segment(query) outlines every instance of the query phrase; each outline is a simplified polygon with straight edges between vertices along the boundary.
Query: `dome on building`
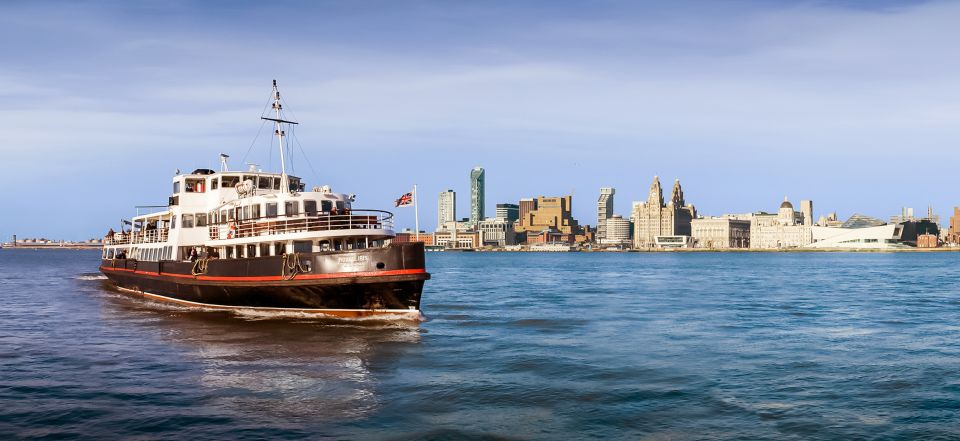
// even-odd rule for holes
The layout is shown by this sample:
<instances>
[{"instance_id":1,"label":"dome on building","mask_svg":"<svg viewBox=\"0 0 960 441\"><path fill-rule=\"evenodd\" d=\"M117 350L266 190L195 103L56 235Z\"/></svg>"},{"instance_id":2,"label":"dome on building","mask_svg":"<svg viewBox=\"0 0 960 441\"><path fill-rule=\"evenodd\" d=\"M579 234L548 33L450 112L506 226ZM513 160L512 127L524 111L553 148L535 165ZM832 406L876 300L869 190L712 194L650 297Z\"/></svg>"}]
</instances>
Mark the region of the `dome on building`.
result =
<instances>
[{"instance_id":1,"label":"dome on building","mask_svg":"<svg viewBox=\"0 0 960 441\"><path fill-rule=\"evenodd\" d=\"M786 208L794 209L792 208L794 208L792 204L788 201L787 197L785 197L783 202L780 206L781 209Z\"/></svg>"}]
</instances>

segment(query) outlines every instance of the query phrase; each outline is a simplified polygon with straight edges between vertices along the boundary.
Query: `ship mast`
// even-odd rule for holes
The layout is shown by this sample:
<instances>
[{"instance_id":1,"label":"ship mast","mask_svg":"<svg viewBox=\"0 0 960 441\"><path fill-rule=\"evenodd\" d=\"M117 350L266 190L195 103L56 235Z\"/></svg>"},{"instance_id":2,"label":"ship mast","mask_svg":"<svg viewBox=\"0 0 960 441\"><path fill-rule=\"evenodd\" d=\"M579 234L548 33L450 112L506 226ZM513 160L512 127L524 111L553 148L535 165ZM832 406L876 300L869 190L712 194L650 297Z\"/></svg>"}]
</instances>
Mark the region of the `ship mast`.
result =
<instances>
[{"instance_id":1,"label":"ship mast","mask_svg":"<svg viewBox=\"0 0 960 441\"><path fill-rule=\"evenodd\" d=\"M282 127L282 123L291 124L299 124L296 122L282 119L282 106L279 91L277 85L277 81L273 79L273 90L272 97L273 101L272 108L274 109L276 118L261 117L261 119L275 122L275 134L277 135L279 142L281 169L281 189L288 192L290 191L288 178L286 173L285 166L284 138L285 133Z\"/></svg>"}]
</instances>

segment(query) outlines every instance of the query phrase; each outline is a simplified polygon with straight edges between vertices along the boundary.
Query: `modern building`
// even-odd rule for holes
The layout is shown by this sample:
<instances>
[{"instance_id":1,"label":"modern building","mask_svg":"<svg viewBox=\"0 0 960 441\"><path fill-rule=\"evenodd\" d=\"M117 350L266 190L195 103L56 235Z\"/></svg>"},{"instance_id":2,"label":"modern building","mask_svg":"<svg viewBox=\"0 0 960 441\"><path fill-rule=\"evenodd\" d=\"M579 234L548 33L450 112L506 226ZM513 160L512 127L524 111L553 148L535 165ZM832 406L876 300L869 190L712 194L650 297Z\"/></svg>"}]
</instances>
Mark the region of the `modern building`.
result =
<instances>
[{"instance_id":1,"label":"modern building","mask_svg":"<svg viewBox=\"0 0 960 441\"><path fill-rule=\"evenodd\" d=\"M606 226L606 238L599 238L599 233L597 242L603 245L628 246L631 244L631 222L619 215L613 215L607 219Z\"/></svg>"},{"instance_id":2,"label":"modern building","mask_svg":"<svg viewBox=\"0 0 960 441\"><path fill-rule=\"evenodd\" d=\"M438 219L437 228L440 229L449 222L456 221L456 193L452 190L448 189L439 194L438 203Z\"/></svg>"},{"instance_id":3,"label":"modern building","mask_svg":"<svg viewBox=\"0 0 960 441\"><path fill-rule=\"evenodd\" d=\"M561 197L548 197L540 196L535 199L525 199L520 201L520 217L516 230L520 232L539 232L546 229L551 229L560 233L573 236L581 233L582 229L572 215L572 196L568 195Z\"/></svg>"},{"instance_id":4,"label":"modern building","mask_svg":"<svg viewBox=\"0 0 960 441\"><path fill-rule=\"evenodd\" d=\"M514 229L514 222L506 219L497 217L499 218L485 220L480 222L477 229L480 234L480 243L484 246L495 246L502 247L517 244L516 233Z\"/></svg>"},{"instance_id":5,"label":"modern building","mask_svg":"<svg viewBox=\"0 0 960 441\"><path fill-rule=\"evenodd\" d=\"M859 228L814 226L811 230L813 242L804 247L822 249L898 249L909 248L904 242L905 230L902 224L887 224L878 226L864 226Z\"/></svg>"},{"instance_id":6,"label":"modern building","mask_svg":"<svg viewBox=\"0 0 960 441\"><path fill-rule=\"evenodd\" d=\"M478 166L473 168L470 173L471 189L471 200L470 221L471 225L476 225L481 221L485 219L485 173L484 169Z\"/></svg>"},{"instance_id":7,"label":"modern building","mask_svg":"<svg viewBox=\"0 0 960 441\"><path fill-rule=\"evenodd\" d=\"M700 218L691 220L691 233L695 248L720 249L728 249L749 248L751 220L747 220L724 217L717 218Z\"/></svg>"},{"instance_id":8,"label":"modern building","mask_svg":"<svg viewBox=\"0 0 960 441\"><path fill-rule=\"evenodd\" d=\"M634 223L634 232L633 239L634 247L644 248L657 246L656 237L661 236L691 236L691 222L696 216L696 211L694 205L686 205L682 189L679 180L675 181L669 203L665 204L659 178L655 177L650 189L647 201L639 204L635 204L632 216Z\"/></svg>"},{"instance_id":9,"label":"modern building","mask_svg":"<svg viewBox=\"0 0 960 441\"><path fill-rule=\"evenodd\" d=\"M606 237L606 223L607 219L613 216L614 204L614 199L615 189L610 187L600 188L600 194L597 205L597 217L596 238L598 242L602 242Z\"/></svg>"},{"instance_id":10,"label":"modern building","mask_svg":"<svg viewBox=\"0 0 960 441\"><path fill-rule=\"evenodd\" d=\"M812 229L812 224L804 224L806 213L797 212L786 196L781 204L777 214L770 214L762 212L753 215L750 228L750 247L760 249L776 249L805 247L813 242ZM808 217L812 220L813 214L811 210ZM809 206L812 209L812 201Z\"/></svg>"},{"instance_id":11,"label":"modern building","mask_svg":"<svg viewBox=\"0 0 960 441\"><path fill-rule=\"evenodd\" d=\"M503 203L496 205L496 218L500 219L504 219L510 222L516 222L519 218L519 206L516 204Z\"/></svg>"}]
</instances>

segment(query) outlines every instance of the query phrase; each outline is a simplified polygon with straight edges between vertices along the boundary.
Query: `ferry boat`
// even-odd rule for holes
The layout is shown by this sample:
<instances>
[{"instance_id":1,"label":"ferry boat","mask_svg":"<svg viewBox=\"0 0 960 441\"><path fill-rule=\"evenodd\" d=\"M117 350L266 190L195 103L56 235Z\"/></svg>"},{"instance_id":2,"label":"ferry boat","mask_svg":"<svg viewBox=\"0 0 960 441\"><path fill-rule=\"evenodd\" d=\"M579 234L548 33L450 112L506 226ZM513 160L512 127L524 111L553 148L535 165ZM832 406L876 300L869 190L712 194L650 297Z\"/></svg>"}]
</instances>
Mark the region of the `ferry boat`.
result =
<instances>
[{"instance_id":1,"label":"ferry boat","mask_svg":"<svg viewBox=\"0 0 960 441\"><path fill-rule=\"evenodd\" d=\"M125 222L120 232L111 232L105 237L100 270L116 287L151 299L207 308L303 312L350 318L387 315L419 320L422 287L430 277L425 268L423 243L394 243L393 214L387 211L354 209L355 195L335 192L328 186L313 187L309 192L301 178L287 174L284 148L288 140L284 129L297 122L284 119L280 95L274 80L270 117L260 117L273 123L280 148L280 173L266 173L253 166L244 171L228 170L227 155L220 154L220 171L201 169L174 176L168 204L151 213L140 214Z\"/></svg>"}]
</instances>

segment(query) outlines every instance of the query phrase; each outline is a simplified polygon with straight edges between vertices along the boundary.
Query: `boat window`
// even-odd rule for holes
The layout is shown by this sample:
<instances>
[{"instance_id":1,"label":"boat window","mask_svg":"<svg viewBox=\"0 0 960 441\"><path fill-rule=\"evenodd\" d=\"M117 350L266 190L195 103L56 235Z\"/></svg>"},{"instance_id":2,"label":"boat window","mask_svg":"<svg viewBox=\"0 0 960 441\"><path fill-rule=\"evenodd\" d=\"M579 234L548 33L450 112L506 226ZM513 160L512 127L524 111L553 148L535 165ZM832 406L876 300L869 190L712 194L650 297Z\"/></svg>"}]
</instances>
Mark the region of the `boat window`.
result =
<instances>
[{"instance_id":1,"label":"boat window","mask_svg":"<svg viewBox=\"0 0 960 441\"><path fill-rule=\"evenodd\" d=\"M176 227L176 216L172 216L170 220L170 229L175 229Z\"/></svg>"},{"instance_id":2,"label":"boat window","mask_svg":"<svg viewBox=\"0 0 960 441\"><path fill-rule=\"evenodd\" d=\"M247 255L245 256L249 258L256 257L257 246L254 244L248 244L246 248Z\"/></svg>"},{"instance_id":3,"label":"boat window","mask_svg":"<svg viewBox=\"0 0 960 441\"><path fill-rule=\"evenodd\" d=\"M327 200L322 200L321 203L321 212L328 213L331 211L332 207L332 202Z\"/></svg>"},{"instance_id":4,"label":"boat window","mask_svg":"<svg viewBox=\"0 0 960 441\"><path fill-rule=\"evenodd\" d=\"M176 194L180 192L180 183L179 181L175 181L173 184L173 194Z\"/></svg>"},{"instance_id":5,"label":"boat window","mask_svg":"<svg viewBox=\"0 0 960 441\"><path fill-rule=\"evenodd\" d=\"M211 190L215 190L219 188L219 181L220 183L219 177L215 177L210 179L210 186Z\"/></svg>"},{"instance_id":6,"label":"boat window","mask_svg":"<svg viewBox=\"0 0 960 441\"><path fill-rule=\"evenodd\" d=\"M260 253L260 257L265 257L270 256L270 247L269 243L263 243L259 244Z\"/></svg>"},{"instance_id":7,"label":"boat window","mask_svg":"<svg viewBox=\"0 0 960 441\"><path fill-rule=\"evenodd\" d=\"M191 214L183 214L182 217L182 222L183 228L193 228L194 222L194 216Z\"/></svg>"},{"instance_id":8,"label":"boat window","mask_svg":"<svg viewBox=\"0 0 960 441\"><path fill-rule=\"evenodd\" d=\"M224 248L225 254L224 252L224 257L230 259L228 258L233 258L233 248L231 247L226 247Z\"/></svg>"},{"instance_id":9,"label":"boat window","mask_svg":"<svg viewBox=\"0 0 960 441\"><path fill-rule=\"evenodd\" d=\"M207 225L207 214L203 213L197 213L196 216L196 226L199 227L203 227Z\"/></svg>"},{"instance_id":10,"label":"boat window","mask_svg":"<svg viewBox=\"0 0 960 441\"><path fill-rule=\"evenodd\" d=\"M285 215L288 216L297 215L299 211L299 201L286 201L285 204Z\"/></svg>"},{"instance_id":11,"label":"boat window","mask_svg":"<svg viewBox=\"0 0 960 441\"><path fill-rule=\"evenodd\" d=\"M272 186L273 177L265 177L261 176L260 178L259 176L258 187L260 189L270 189Z\"/></svg>"},{"instance_id":12,"label":"boat window","mask_svg":"<svg viewBox=\"0 0 960 441\"><path fill-rule=\"evenodd\" d=\"M232 221L235 220L235 211L232 209L228 210L227 211L227 219L228 221Z\"/></svg>"},{"instance_id":13,"label":"boat window","mask_svg":"<svg viewBox=\"0 0 960 441\"><path fill-rule=\"evenodd\" d=\"M294 253L307 253L312 252L312 241L294 241Z\"/></svg>"},{"instance_id":14,"label":"boat window","mask_svg":"<svg viewBox=\"0 0 960 441\"><path fill-rule=\"evenodd\" d=\"M267 203L266 206L266 217L276 217L277 215L277 210L278 206L277 203Z\"/></svg>"},{"instance_id":15,"label":"boat window","mask_svg":"<svg viewBox=\"0 0 960 441\"><path fill-rule=\"evenodd\" d=\"M304 206L304 211L307 215L311 216L315 216L317 213L317 202L314 200L304 200L303 204Z\"/></svg>"},{"instance_id":16,"label":"boat window","mask_svg":"<svg viewBox=\"0 0 960 441\"><path fill-rule=\"evenodd\" d=\"M107 249L107 254L106 258L109 259L113 259L114 257L114 249L110 248L112 249Z\"/></svg>"},{"instance_id":17,"label":"boat window","mask_svg":"<svg viewBox=\"0 0 960 441\"><path fill-rule=\"evenodd\" d=\"M243 207L242 218L242 219L246 220L251 218L250 207L249 205Z\"/></svg>"},{"instance_id":18,"label":"boat window","mask_svg":"<svg viewBox=\"0 0 960 441\"><path fill-rule=\"evenodd\" d=\"M336 201L336 208L339 214L344 212L344 202L342 201Z\"/></svg>"},{"instance_id":19,"label":"boat window","mask_svg":"<svg viewBox=\"0 0 960 441\"><path fill-rule=\"evenodd\" d=\"M189 193L191 192L202 193L205 191L205 179L185 179L185 191Z\"/></svg>"},{"instance_id":20,"label":"boat window","mask_svg":"<svg viewBox=\"0 0 960 441\"><path fill-rule=\"evenodd\" d=\"M293 177L289 178L289 190L292 191L298 191L300 188L300 179L298 178L291 178Z\"/></svg>"},{"instance_id":21,"label":"boat window","mask_svg":"<svg viewBox=\"0 0 960 441\"><path fill-rule=\"evenodd\" d=\"M279 178L278 178L274 180L273 185L273 189L275 190L279 190L280 188L280 183L281 179Z\"/></svg>"},{"instance_id":22,"label":"boat window","mask_svg":"<svg viewBox=\"0 0 960 441\"><path fill-rule=\"evenodd\" d=\"M222 188L234 188L239 182L239 176L232 175L222 176Z\"/></svg>"},{"instance_id":23,"label":"boat window","mask_svg":"<svg viewBox=\"0 0 960 441\"><path fill-rule=\"evenodd\" d=\"M260 210L260 204L254 204L250 206L251 213L250 211L251 220L252 219L259 219L261 215Z\"/></svg>"}]
</instances>

